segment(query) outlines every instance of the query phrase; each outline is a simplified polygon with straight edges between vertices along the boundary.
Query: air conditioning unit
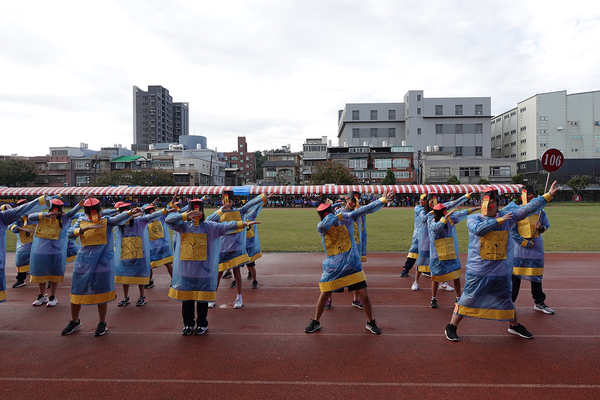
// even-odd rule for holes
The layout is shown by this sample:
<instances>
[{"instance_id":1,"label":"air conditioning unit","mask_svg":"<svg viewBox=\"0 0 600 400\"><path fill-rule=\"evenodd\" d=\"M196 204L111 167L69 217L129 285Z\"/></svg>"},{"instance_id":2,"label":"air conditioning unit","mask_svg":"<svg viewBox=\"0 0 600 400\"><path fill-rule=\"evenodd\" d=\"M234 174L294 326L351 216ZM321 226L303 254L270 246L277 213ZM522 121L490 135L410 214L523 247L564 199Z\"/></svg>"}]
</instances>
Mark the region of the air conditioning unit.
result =
<instances>
[{"instance_id":1,"label":"air conditioning unit","mask_svg":"<svg viewBox=\"0 0 600 400\"><path fill-rule=\"evenodd\" d=\"M85 165L86 168L89 168L90 166L89 162L88 164L87 162Z\"/></svg>"},{"instance_id":2,"label":"air conditioning unit","mask_svg":"<svg viewBox=\"0 0 600 400\"><path fill-rule=\"evenodd\" d=\"M558 131L562 131L563 129L563 127L562 126L558 126L557 129Z\"/></svg>"},{"instance_id":3,"label":"air conditioning unit","mask_svg":"<svg viewBox=\"0 0 600 400\"><path fill-rule=\"evenodd\" d=\"M49 182L49 180L48 179L44 179L43 182L44 184L48 184Z\"/></svg>"}]
</instances>

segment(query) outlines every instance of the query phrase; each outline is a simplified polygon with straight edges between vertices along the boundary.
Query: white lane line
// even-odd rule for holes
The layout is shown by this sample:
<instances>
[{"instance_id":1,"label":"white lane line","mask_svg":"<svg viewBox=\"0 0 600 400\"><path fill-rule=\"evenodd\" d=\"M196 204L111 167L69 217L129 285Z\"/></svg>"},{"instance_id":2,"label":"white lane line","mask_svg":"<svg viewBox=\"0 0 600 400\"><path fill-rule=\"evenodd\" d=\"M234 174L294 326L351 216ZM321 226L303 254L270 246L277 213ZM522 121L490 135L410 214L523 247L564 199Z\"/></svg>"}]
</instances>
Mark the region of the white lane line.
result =
<instances>
[{"instance_id":1,"label":"white lane line","mask_svg":"<svg viewBox=\"0 0 600 400\"><path fill-rule=\"evenodd\" d=\"M270 385L274 386L278 385L293 386L348 386L371 387L440 387L463 388L527 388L550 389L600 389L600 384L544 384L524 383L520 384L510 383L497 384L475 383L456 383L436 382L430 383L416 382L412 383L408 382L343 382L321 381L253 381L231 380L204 380L182 379L114 379L92 378L56 378L34 377L21 378L17 377L0 377L0 381L9 382L57 382L74 383L79 382L86 383L90 382L105 383L124 383L128 384L135 383L146 384L150 383L154 384L158 383L167 384L208 384L229 385L233 384L244 385Z\"/></svg>"}]
</instances>

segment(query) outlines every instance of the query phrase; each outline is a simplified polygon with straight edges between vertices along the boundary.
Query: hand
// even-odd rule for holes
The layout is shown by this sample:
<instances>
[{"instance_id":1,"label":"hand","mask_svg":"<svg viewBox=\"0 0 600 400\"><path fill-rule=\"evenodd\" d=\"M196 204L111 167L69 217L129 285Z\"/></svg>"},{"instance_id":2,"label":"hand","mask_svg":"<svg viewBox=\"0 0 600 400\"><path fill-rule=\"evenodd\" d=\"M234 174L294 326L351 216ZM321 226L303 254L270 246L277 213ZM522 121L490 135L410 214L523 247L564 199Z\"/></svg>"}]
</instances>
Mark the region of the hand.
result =
<instances>
[{"instance_id":1,"label":"hand","mask_svg":"<svg viewBox=\"0 0 600 400\"><path fill-rule=\"evenodd\" d=\"M177 212L177 209L173 208L169 208L166 210L167 214L175 212Z\"/></svg>"},{"instance_id":2,"label":"hand","mask_svg":"<svg viewBox=\"0 0 600 400\"><path fill-rule=\"evenodd\" d=\"M388 191L390 192L384 194L384 196L388 201L392 201L394 199L395 195L396 194L392 191Z\"/></svg>"},{"instance_id":3,"label":"hand","mask_svg":"<svg viewBox=\"0 0 600 400\"><path fill-rule=\"evenodd\" d=\"M204 213L198 210L194 210L187 213L187 215L188 220L191 219L198 219L202 217L203 214Z\"/></svg>"},{"instance_id":4,"label":"hand","mask_svg":"<svg viewBox=\"0 0 600 400\"><path fill-rule=\"evenodd\" d=\"M171 202L174 204L176 201L177 196L179 192L179 188L178 187L175 191Z\"/></svg>"},{"instance_id":5,"label":"hand","mask_svg":"<svg viewBox=\"0 0 600 400\"><path fill-rule=\"evenodd\" d=\"M95 224L91 225L88 225L84 227L80 228L80 232L82 233L89 230L96 229L100 229L104 227L104 225L102 224Z\"/></svg>"},{"instance_id":6,"label":"hand","mask_svg":"<svg viewBox=\"0 0 600 400\"><path fill-rule=\"evenodd\" d=\"M242 224L246 227L248 227L252 225L259 224L261 223L258 221L246 221Z\"/></svg>"},{"instance_id":7,"label":"hand","mask_svg":"<svg viewBox=\"0 0 600 400\"><path fill-rule=\"evenodd\" d=\"M88 200L89 199L94 198L94 194L90 192L91 193L89 193L85 196L84 200Z\"/></svg>"},{"instance_id":8,"label":"hand","mask_svg":"<svg viewBox=\"0 0 600 400\"><path fill-rule=\"evenodd\" d=\"M143 213L143 210L139 207L138 207L134 208L134 209L130 211L130 215L138 214Z\"/></svg>"},{"instance_id":9,"label":"hand","mask_svg":"<svg viewBox=\"0 0 600 400\"><path fill-rule=\"evenodd\" d=\"M34 234L35 232L34 230L22 228L19 228L18 231L21 232L29 233L30 234Z\"/></svg>"},{"instance_id":10,"label":"hand","mask_svg":"<svg viewBox=\"0 0 600 400\"><path fill-rule=\"evenodd\" d=\"M272 192L271 194L267 194L266 197L268 199L272 198L274 195Z\"/></svg>"},{"instance_id":11,"label":"hand","mask_svg":"<svg viewBox=\"0 0 600 400\"><path fill-rule=\"evenodd\" d=\"M160 199L158 197L151 203L155 205L159 203Z\"/></svg>"},{"instance_id":12,"label":"hand","mask_svg":"<svg viewBox=\"0 0 600 400\"><path fill-rule=\"evenodd\" d=\"M222 206L222 211L228 211L233 208L233 203L229 203Z\"/></svg>"},{"instance_id":13,"label":"hand","mask_svg":"<svg viewBox=\"0 0 600 400\"><path fill-rule=\"evenodd\" d=\"M510 220L512 219L513 213L511 212L509 212L500 217L503 218L505 220Z\"/></svg>"},{"instance_id":14,"label":"hand","mask_svg":"<svg viewBox=\"0 0 600 400\"><path fill-rule=\"evenodd\" d=\"M549 192L552 197L554 197L556 193L560 188L558 188L556 187L557 183L557 181L554 181L552 184L550 189Z\"/></svg>"},{"instance_id":15,"label":"hand","mask_svg":"<svg viewBox=\"0 0 600 400\"><path fill-rule=\"evenodd\" d=\"M454 208L452 209L446 213L445 217L447 218L448 217L453 213L458 210L459 210L458 208Z\"/></svg>"},{"instance_id":16,"label":"hand","mask_svg":"<svg viewBox=\"0 0 600 400\"><path fill-rule=\"evenodd\" d=\"M535 223L534 226L536 230L540 230L542 226L540 222L539 221Z\"/></svg>"},{"instance_id":17,"label":"hand","mask_svg":"<svg viewBox=\"0 0 600 400\"><path fill-rule=\"evenodd\" d=\"M59 216L63 214L60 212L48 212L50 213L46 213L46 218L57 218L55 217Z\"/></svg>"}]
</instances>

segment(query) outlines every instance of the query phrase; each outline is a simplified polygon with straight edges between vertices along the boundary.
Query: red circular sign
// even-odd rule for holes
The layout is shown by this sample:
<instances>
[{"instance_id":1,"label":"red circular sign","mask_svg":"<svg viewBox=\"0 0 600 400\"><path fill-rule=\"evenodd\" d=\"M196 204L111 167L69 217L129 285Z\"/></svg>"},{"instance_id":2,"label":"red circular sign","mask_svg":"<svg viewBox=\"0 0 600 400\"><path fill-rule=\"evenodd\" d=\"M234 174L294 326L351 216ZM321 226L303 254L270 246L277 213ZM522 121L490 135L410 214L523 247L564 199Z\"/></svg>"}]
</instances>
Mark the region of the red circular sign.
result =
<instances>
[{"instance_id":1,"label":"red circular sign","mask_svg":"<svg viewBox=\"0 0 600 400\"><path fill-rule=\"evenodd\" d=\"M542 154L541 162L543 167L546 171L551 172L556 171L562 167L564 161L564 157L561 151L557 149L549 149Z\"/></svg>"},{"instance_id":2,"label":"red circular sign","mask_svg":"<svg viewBox=\"0 0 600 400\"><path fill-rule=\"evenodd\" d=\"M576 202L580 202L581 200L581 196L579 195L574 195L573 197L573 201Z\"/></svg>"}]
</instances>

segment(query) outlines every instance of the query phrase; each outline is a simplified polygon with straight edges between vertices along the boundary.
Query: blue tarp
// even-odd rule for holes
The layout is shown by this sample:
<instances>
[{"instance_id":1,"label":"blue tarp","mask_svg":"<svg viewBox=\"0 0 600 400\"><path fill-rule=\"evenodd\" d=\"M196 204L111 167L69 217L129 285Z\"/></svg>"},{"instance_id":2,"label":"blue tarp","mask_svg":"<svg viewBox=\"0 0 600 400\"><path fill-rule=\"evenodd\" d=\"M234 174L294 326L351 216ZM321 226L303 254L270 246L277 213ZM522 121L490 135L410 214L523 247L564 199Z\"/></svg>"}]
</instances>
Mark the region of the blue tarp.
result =
<instances>
[{"instance_id":1,"label":"blue tarp","mask_svg":"<svg viewBox=\"0 0 600 400\"><path fill-rule=\"evenodd\" d=\"M244 185L246 186L234 186L233 189L234 195L241 196L248 196L250 193L249 194L250 188L253 186L249 185Z\"/></svg>"}]
</instances>

